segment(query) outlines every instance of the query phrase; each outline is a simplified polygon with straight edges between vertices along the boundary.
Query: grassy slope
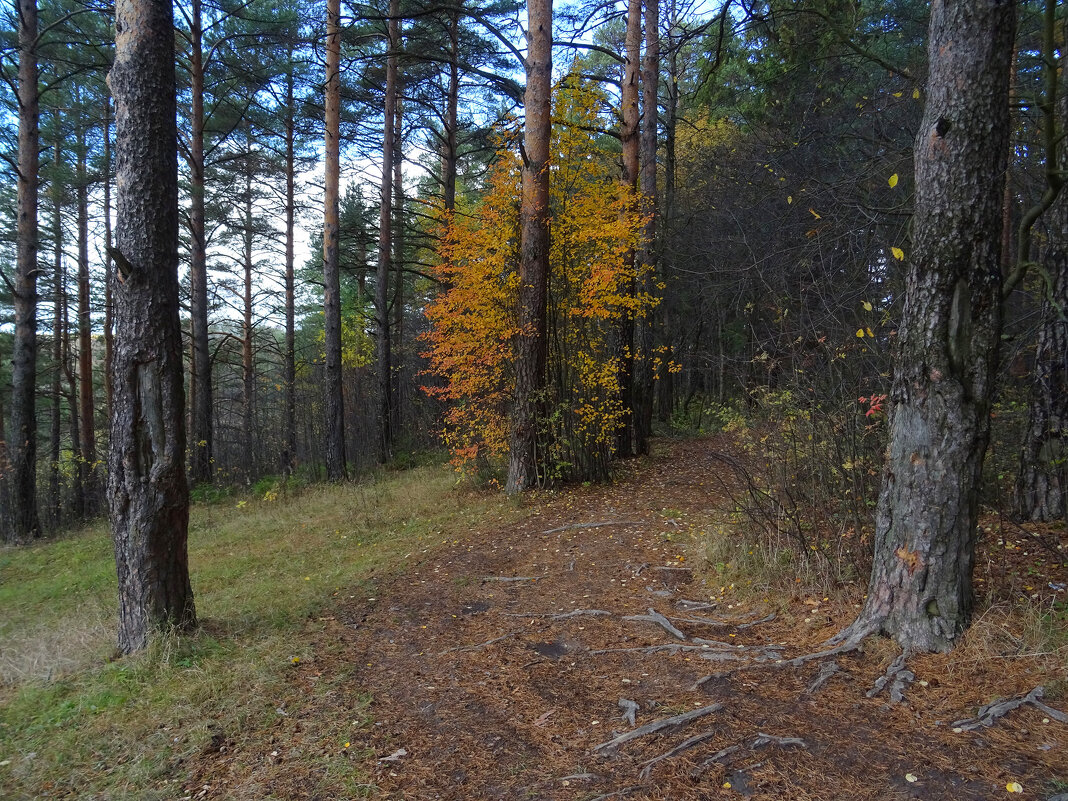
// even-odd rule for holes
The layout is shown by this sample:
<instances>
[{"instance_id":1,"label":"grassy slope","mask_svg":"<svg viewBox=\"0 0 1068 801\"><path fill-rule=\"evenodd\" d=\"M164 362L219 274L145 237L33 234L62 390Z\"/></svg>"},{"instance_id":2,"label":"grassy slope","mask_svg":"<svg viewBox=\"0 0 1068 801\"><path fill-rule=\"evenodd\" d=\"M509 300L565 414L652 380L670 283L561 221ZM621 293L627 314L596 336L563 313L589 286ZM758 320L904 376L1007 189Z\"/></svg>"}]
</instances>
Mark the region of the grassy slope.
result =
<instances>
[{"instance_id":1,"label":"grassy slope","mask_svg":"<svg viewBox=\"0 0 1068 801\"><path fill-rule=\"evenodd\" d=\"M0 551L0 797L12 799L48 796L120 799L175 798L184 775L181 764L214 737L258 730L269 725L282 707L314 702L314 698L286 697L285 675L296 659L313 660L300 636L304 627L337 593L371 591L374 572L394 569L422 547L512 512L499 498L475 498L456 489L454 474L442 467L425 467L364 484L314 488L272 500L253 498L195 507L190 528L190 557L196 603L204 630L190 638L163 637L146 656L112 661L116 588L107 529L101 525L69 538L22 549ZM334 783L358 788L352 760L336 760L321 771ZM343 731L323 736L346 739Z\"/></svg>"}]
</instances>

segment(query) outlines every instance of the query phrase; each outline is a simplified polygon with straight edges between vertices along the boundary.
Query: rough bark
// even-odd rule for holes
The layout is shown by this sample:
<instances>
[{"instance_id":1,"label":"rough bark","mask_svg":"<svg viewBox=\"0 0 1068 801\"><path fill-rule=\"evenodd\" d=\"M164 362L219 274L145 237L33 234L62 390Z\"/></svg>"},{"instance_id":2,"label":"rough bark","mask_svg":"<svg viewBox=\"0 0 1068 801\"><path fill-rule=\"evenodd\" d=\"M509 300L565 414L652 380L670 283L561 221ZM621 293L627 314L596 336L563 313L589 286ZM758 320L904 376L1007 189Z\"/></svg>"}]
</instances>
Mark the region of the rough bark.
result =
<instances>
[{"instance_id":1,"label":"rough bark","mask_svg":"<svg viewBox=\"0 0 1068 801\"><path fill-rule=\"evenodd\" d=\"M194 483L208 483L212 482L213 433L212 374L208 319L208 293L206 247L205 199L204 70L201 0L192 0L190 39L190 83L191 103L190 140L188 161L190 176L190 310L192 326L192 404L190 423L192 443L189 468L190 480Z\"/></svg>"},{"instance_id":2,"label":"rough bark","mask_svg":"<svg viewBox=\"0 0 1068 801\"><path fill-rule=\"evenodd\" d=\"M242 430L245 450L244 469L247 482L251 483L251 478L259 469L254 420L255 416L255 371L253 345L253 282L254 260L253 247L254 243L253 230L254 223L252 195L253 191L253 168L251 164L246 166L243 204L242 259L243 272L242 319Z\"/></svg>"},{"instance_id":3,"label":"rough bark","mask_svg":"<svg viewBox=\"0 0 1068 801\"><path fill-rule=\"evenodd\" d=\"M173 16L171 2L156 0L120 0L116 5L116 59L107 81L116 103L116 244L112 254L119 274L115 302L114 401L110 423L108 492L119 589L119 649L126 654L145 647L152 633L165 628L189 629L196 621L188 569L187 542L189 499L184 463L186 450L178 292L178 188Z\"/></svg>"},{"instance_id":4,"label":"rough bark","mask_svg":"<svg viewBox=\"0 0 1068 801\"><path fill-rule=\"evenodd\" d=\"M402 379L404 335L404 252L405 240L404 217L403 154L403 102L398 98L395 111L394 139L393 211L392 261L393 267L393 288L392 309L393 313L391 355L392 380L391 385L391 424L393 433L401 431L404 400Z\"/></svg>"},{"instance_id":5,"label":"rough bark","mask_svg":"<svg viewBox=\"0 0 1068 801\"><path fill-rule=\"evenodd\" d=\"M1068 504L1068 316L1068 200L1062 197L1054 207L1050 226L1051 241L1047 259L1047 268L1050 281L1042 306L1041 323L1038 334L1028 418L1014 498L1014 510L1017 517L1024 520L1049 521L1065 518Z\"/></svg>"},{"instance_id":6,"label":"rough bark","mask_svg":"<svg viewBox=\"0 0 1068 801\"><path fill-rule=\"evenodd\" d=\"M520 210L519 325L516 354L516 385L510 439L510 455L506 492L513 494L534 486L538 481L537 446L539 407L543 405L546 380L547 341L546 318L550 245L548 220L549 206L550 103L551 83L552 0L528 0L528 49L526 66L524 153L525 157L522 173L522 197Z\"/></svg>"},{"instance_id":7,"label":"rough bark","mask_svg":"<svg viewBox=\"0 0 1068 801\"><path fill-rule=\"evenodd\" d=\"M625 188L636 196L639 180L640 150L639 109L642 26L641 0L628 0L625 42L625 59L621 95L621 114L622 182ZM624 417L616 432L616 456L627 457L634 454L635 400L634 386L635 318L628 312L624 312L619 321L616 332L615 355L618 363L617 380ZM637 256L632 249L624 257L624 271L630 274L624 292L631 296L638 290L633 274ZM632 206L622 214L632 214L636 211Z\"/></svg>"},{"instance_id":8,"label":"rough bark","mask_svg":"<svg viewBox=\"0 0 1068 801\"><path fill-rule=\"evenodd\" d=\"M657 268L657 221L658 215L657 172L659 49L659 0L645 0L644 22L645 28L645 51L642 64L642 105L640 199L643 212L649 215L643 231L641 247L638 254L639 285L644 292L653 294ZM653 357L653 333L654 317L650 311L637 320L638 359L636 364L634 410L634 449L637 454L648 454L652 427L654 392Z\"/></svg>"},{"instance_id":9,"label":"rough bark","mask_svg":"<svg viewBox=\"0 0 1068 801\"><path fill-rule=\"evenodd\" d=\"M443 137L442 168L443 205L445 210L450 212L455 209L457 166L457 136L459 80L459 11L452 11L449 16L448 30L449 42L449 79Z\"/></svg>"},{"instance_id":10,"label":"rough bark","mask_svg":"<svg viewBox=\"0 0 1068 801\"><path fill-rule=\"evenodd\" d=\"M105 345L104 376L106 416L109 420L112 409L112 373L114 338L113 311L114 264L110 253L113 243L111 191L112 185L111 118L111 96L105 99L104 134L104 214L105 236L105 316L104 331Z\"/></svg>"},{"instance_id":11,"label":"rough bark","mask_svg":"<svg viewBox=\"0 0 1068 801\"><path fill-rule=\"evenodd\" d=\"M876 631L892 636L908 651L950 650L972 615L977 490L989 432L989 412L1001 322L1000 224L1002 185L1008 130L1007 97L1015 18L1014 4L1000 0L954 3L937 0L932 4L929 41L930 71L925 109L915 148L916 194L912 253L909 260L903 316L897 337L888 454L876 518L874 563L866 604L855 624L839 636L848 641Z\"/></svg>"},{"instance_id":12,"label":"rough bark","mask_svg":"<svg viewBox=\"0 0 1068 801\"><path fill-rule=\"evenodd\" d=\"M63 259L62 190L60 174L63 164L63 159L59 133L61 129L60 116L57 112L54 116L57 134L56 141L53 145L53 178L49 193L52 207L52 240L53 248L52 279L52 336L51 347L52 369L50 392L48 488L47 508L50 527L55 530L61 526L63 511L63 496L60 465L62 452L62 384L64 355L63 348L64 328L63 321L65 272Z\"/></svg>"},{"instance_id":13,"label":"rough bark","mask_svg":"<svg viewBox=\"0 0 1068 801\"><path fill-rule=\"evenodd\" d=\"M14 537L21 540L39 537L41 533L37 503L36 471L37 467L36 391L37 371L37 319L39 144L39 103L37 53L38 19L36 0L18 0L18 20L19 62L17 95L19 111L17 196L16 265L13 298L15 320L12 365L11 423L9 447L11 466L10 490Z\"/></svg>"},{"instance_id":14,"label":"rough bark","mask_svg":"<svg viewBox=\"0 0 1068 801\"><path fill-rule=\"evenodd\" d=\"M391 406L392 402L392 372L388 289L392 262L392 195L398 79L397 52L399 45L399 0L390 0L387 30L388 49L383 117L383 134L382 175L380 185L380 212L376 290L375 294L376 334L378 444L378 459L381 464L389 460L392 448Z\"/></svg>"},{"instance_id":15,"label":"rough bark","mask_svg":"<svg viewBox=\"0 0 1068 801\"><path fill-rule=\"evenodd\" d=\"M324 273L325 351L324 422L326 467L329 481L341 481L346 475L342 369L339 255L340 107L340 0L328 0L327 17L325 104L325 178L323 255Z\"/></svg>"}]
</instances>

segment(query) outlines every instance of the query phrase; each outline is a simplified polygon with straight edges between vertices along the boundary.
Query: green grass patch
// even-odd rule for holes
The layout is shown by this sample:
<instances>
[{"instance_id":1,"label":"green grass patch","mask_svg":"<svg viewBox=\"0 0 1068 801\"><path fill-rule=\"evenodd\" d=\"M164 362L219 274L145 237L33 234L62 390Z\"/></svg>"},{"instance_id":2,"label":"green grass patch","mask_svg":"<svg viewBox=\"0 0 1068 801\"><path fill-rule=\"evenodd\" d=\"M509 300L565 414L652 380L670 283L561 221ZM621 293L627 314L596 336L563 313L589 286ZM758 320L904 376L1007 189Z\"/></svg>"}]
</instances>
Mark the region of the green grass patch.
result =
<instances>
[{"instance_id":1,"label":"green grass patch","mask_svg":"<svg viewBox=\"0 0 1068 801\"><path fill-rule=\"evenodd\" d=\"M248 746L262 741L269 754L270 732L334 699L325 684L311 692L294 692L293 671L308 670L331 654L315 653L307 635L323 610L341 598L372 592L375 578L418 556L422 550L503 517L514 517L517 511L497 497L480 497L457 489L455 473L438 465L379 475L358 485L322 486L221 499L194 507L190 527L190 566L201 630L189 637L161 636L144 655L114 660L116 589L110 539L102 524L60 540L0 552L0 797L7 799L48 797L128 799L143 801L181 797L187 762L215 742L233 740ZM333 728L302 735L300 763L314 767L310 788L357 798L366 788L355 746L355 728L367 726L364 698ZM347 676L348 693L356 692L359 676Z\"/></svg>"}]
</instances>

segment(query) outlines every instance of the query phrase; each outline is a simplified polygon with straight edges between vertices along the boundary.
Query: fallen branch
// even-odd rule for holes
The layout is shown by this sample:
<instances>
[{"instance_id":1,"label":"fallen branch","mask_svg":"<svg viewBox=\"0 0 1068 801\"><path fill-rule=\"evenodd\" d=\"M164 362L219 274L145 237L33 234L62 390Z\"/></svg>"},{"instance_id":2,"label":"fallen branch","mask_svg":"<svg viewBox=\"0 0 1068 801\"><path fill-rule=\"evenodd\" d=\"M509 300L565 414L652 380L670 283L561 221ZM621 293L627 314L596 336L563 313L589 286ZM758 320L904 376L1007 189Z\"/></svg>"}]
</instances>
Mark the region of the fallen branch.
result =
<instances>
[{"instance_id":1,"label":"fallen branch","mask_svg":"<svg viewBox=\"0 0 1068 801\"><path fill-rule=\"evenodd\" d=\"M715 736L717 732L713 730L709 730L690 737L668 751L646 762L639 774L639 778L644 781L650 774L653 767L658 763L674 757L683 752Z\"/></svg>"},{"instance_id":2,"label":"fallen branch","mask_svg":"<svg viewBox=\"0 0 1068 801\"><path fill-rule=\"evenodd\" d=\"M667 618L650 607L648 615L639 615L625 616L622 620L629 621L650 622L661 627L671 635L676 638L684 641L688 640L687 636L670 622Z\"/></svg>"},{"instance_id":3,"label":"fallen branch","mask_svg":"<svg viewBox=\"0 0 1068 801\"><path fill-rule=\"evenodd\" d=\"M609 521L571 524L560 527L547 530L542 532L543 535L551 534L571 530L596 528L620 525L646 525L645 521L627 520L619 520L615 521Z\"/></svg>"},{"instance_id":4,"label":"fallen branch","mask_svg":"<svg viewBox=\"0 0 1068 801\"><path fill-rule=\"evenodd\" d=\"M965 719L952 723L952 728L954 732L972 731L981 727L990 727L999 718L1011 711L1022 706L1030 704L1052 718L1062 723L1068 723L1068 715L1050 707L1040 701L1044 695L1044 686L1037 686L1027 694L1010 699L995 702L982 706L975 718Z\"/></svg>"},{"instance_id":5,"label":"fallen branch","mask_svg":"<svg viewBox=\"0 0 1068 801\"><path fill-rule=\"evenodd\" d=\"M713 713L720 711L724 708L719 702L678 715L652 722L600 744L591 749L594 753L607 750L614 751L620 746L632 740L668 729L675 729Z\"/></svg>"}]
</instances>

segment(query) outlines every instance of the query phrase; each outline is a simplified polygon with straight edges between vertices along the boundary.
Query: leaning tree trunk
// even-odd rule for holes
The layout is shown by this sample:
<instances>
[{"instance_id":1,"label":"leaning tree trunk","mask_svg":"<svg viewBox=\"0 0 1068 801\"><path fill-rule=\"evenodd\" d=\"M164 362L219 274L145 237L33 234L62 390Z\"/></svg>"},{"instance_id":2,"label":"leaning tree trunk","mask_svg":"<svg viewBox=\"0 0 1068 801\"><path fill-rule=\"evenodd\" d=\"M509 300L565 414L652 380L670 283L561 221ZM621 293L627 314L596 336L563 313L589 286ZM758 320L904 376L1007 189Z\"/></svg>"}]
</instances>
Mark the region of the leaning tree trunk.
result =
<instances>
[{"instance_id":1,"label":"leaning tree trunk","mask_svg":"<svg viewBox=\"0 0 1068 801\"><path fill-rule=\"evenodd\" d=\"M112 253L117 268L115 302L114 400L110 424L108 490L119 587L119 649L127 654L145 647L152 632L169 627L188 630L196 621L187 558L189 498L184 464L186 447L178 283L178 182L173 20L171 2L156 0L120 0L116 5L116 59L107 81L116 103L116 245Z\"/></svg>"},{"instance_id":2,"label":"leaning tree trunk","mask_svg":"<svg viewBox=\"0 0 1068 801\"><path fill-rule=\"evenodd\" d=\"M38 68L36 57L38 20L36 0L18 0L19 40L18 103L19 111L17 201L16 268L13 296L15 323L12 364L11 425L9 445L11 468L10 490L14 537L18 539L35 538L41 534L37 503L37 430L36 425L38 228L39 116Z\"/></svg>"},{"instance_id":3,"label":"leaning tree trunk","mask_svg":"<svg viewBox=\"0 0 1068 801\"><path fill-rule=\"evenodd\" d=\"M1013 3L996 0L956 3L935 0L931 11L927 100L915 151L916 191L913 252L909 260L903 316L897 339L888 455L876 518L874 561L866 605L855 623L839 636L850 641L878 631L894 637L906 651L948 651L970 621L973 607L972 571L975 552L978 485L989 432L989 413L1001 324L1000 201L1008 131L1007 96L1015 17Z\"/></svg>"},{"instance_id":4,"label":"leaning tree trunk","mask_svg":"<svg viewBox=\"0 0 1068 801\"><path fill-rule=\"evenodd\" d=\"M1042 320L1038 336L1029 409L1029 420L1021 456L1020 470L1016 484L1014 503L1016 516L1023 520L1048 521L1065 518L1068 504L1068 199L1062 197L1053 209L1051 244L1048 259L1050 282L1042 307Z\"/></svg>"},{"instance_id":5,"label":"leaning tree trunk","mask_svg":"<svg viewBox=\"0 0 1068 801\"><path fill-rule=\"evenodd\" d=\"M546 381L547 339L546 315L550 249L549 226L549 167L551 122L552 0L528 0L528 49L526 69L524 149L527 157L522 172L522 197L520 210L519 325L516 360L516 384L510 440L510 456L506 492L513 494L534 486L538 480L537 445L539 407L543 406Z\"/></svg>"},{"instance_id":6,"label":"leaning tree trunk","mask_svg":"<svg viewBox=\"0 0 1068 801\"><path fill-rule=\"evenodd\" d=\"M325 106L325 145L324 149L325 175L323 256L324 272L324 304L325 362L324 413L326 470L329 481L341 481L346 475L342 369L339 252L340 106L340 0L328 0L327 20Z\"/></svg>"}]
</instances>

